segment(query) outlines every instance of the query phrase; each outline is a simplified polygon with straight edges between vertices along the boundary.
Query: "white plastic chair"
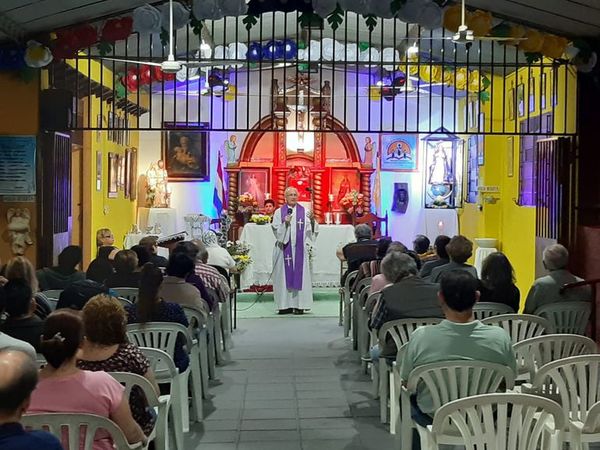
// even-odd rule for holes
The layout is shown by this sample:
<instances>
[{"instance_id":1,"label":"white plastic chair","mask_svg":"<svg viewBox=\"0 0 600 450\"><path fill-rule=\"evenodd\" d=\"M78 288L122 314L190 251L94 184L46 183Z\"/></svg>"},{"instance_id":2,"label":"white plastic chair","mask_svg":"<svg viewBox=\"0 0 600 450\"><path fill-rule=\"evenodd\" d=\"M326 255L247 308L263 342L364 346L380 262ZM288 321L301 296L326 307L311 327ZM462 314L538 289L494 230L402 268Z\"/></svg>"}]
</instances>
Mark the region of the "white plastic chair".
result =
<instances>
[{"instance_id":1,"label":"white plastic chair","mask_svg":"<svg viewBox=\"0 0 600 450\"><path fill-rule=\"evenodd\" d=\"M133 304L137 303L138 293L138 288L124 287L113 287L115 288L110 288L118 295L116 296L124 298L128 300Z\"/></svg>"},{"instance_id":2,"label":"white plastic chair","mask_svg":"<svg viewBox=\"0 0 600 450\"><path fill-rule=\"evenodd\" d=\"M39 430L46 430L58 438L62 443L65 449L93 450L94 446L94 436L100 428L109 434L116 449L127 449L131 450L144 448L141 443L129 444L122 431L115 423L108 418L92 414L78 413L46 413L42 414L38 414L24 415L20 420L24 427Z\"/></svg>"},{"instance_id":3,"label":"white plastic chair","mask_svg":"<svg viewBox=\"0 0 600 450\"><path fill-rule=\"evenodd\" d=\"M358 274L358 270L349 273L345 280L344 287L340 289L340 323L343 327L344 333L344 337L348 337L350 330L352 318L352 309L351 311L352 300L350 290L353 285Z\"/></svg>"},{"instance_id":4,"label":"white plastic chair","mask_svg":"<svg viewBox=\"0 0 600 450\"><path fill-rule=\"evenodd\" d=\"M501 326L509 335L513 344L521 341L527 339L545 334L551 334L553 331L552 325L545 319L535 315L523 314L503 314L489 317L480 321L483 323L489 325Z\"/></svg>"},{"instance_id":5,"label":"white plastic chair","mask_svg":"<svg viewBox=\"0 0 600 450\"><path fill-rule=\"evenodd\" d=\"M536 337L524 340L513 345L514 350L517 362L517 366L520 374L527 374L528 381L532 381L537 371L546 364L553 361L573 356L598 353L597 348L597 344L592 340L584 336L572 334L550 334Z\"/></svg>"},{"instance_id":6,"label":"white plastic chair","mask_svg":"<svg viewBox=\"0 0 600 450\"><path fill-rule=\"evenodd\" d=\"M571 357L549 363L540 368L534 378L532 385L532 391L540 395L554 395L559 398L566 421L564 436L565 441L572 442L575 449L587 448L589 442L600 442L600 408L598 404L600 400L600 354L584 355Z\"/></svg>"},{"instance_id":7,"label":"white plastic chair","mask_svg":"<svg viewBox=\"0 0 600 450\"><path fill-rule=\"evenodd\" d=\"M555 333L563 333L585 335L586 330L591 313L591 302L568 301L563 302L558 302L545 305L537 309L533 314L544 318L549 321L552 325Z\"/></svg>"},{"instance_id":8,"label":"white plastic chair","mask_svg":"<svg viewBox=\"0 0 600 450\"><path fill-rule=\"evenodd\" d=\"M451 401L480 394L484 394L497 392L503 383L506 389L513 389L515 376L511 369L502 365L488 362L459 360L461 361L446 361L419 366L412 370L408 377L406 387L401 387L401 437L402 449L412 449L412 430L415 426L421 435L423 430L412 420L411 411L410 396L417 393L417 389L427 389L431 395L434 411ZM452 445L461 445L461 440L456 441L456 436L444 435L443 437L438 435L437 442Z\"/></svg>"},{"instance_id":9,"label":"white plastic chair","mask_svg":"<svg viewBox=\"0 0 600 450\"><path fill-rule=\"evenodd\" d=\"M139 347L140 351L149 359L151 369L154 373L157 383L162 384L168 384L170 389L169 394L160 395L159 400L167 402L167 408L172 417L170 424L173 430L175 437L176 448L183 448L184 444L182 418L182 410L181 405L187 397L187 392L183 398L181 397L183 390L180 386L181 378L178 370L169 354L161 350L148 347ZM167 419L167 426L169 424Z\"/></svg>"},{"instance_id":10,"label":"white plastic chair","mask_svg":"<svg viewBox=\"0 0 600 450\"><path fill-rule=\"evenodd\" d=\"M211 362L209 359L209 349L208 351L209 341L208 328L207 323L208 321L200 311L190 307L182 307L185 315L188 320L189 324L188 328L193 337L198 344L199 358L204 398L207 398L207 396L209 385L209 365ZM214 359L211 363L214 364Z\"/></svg>"},{"instance_id":11,"label":"white plastic chair","mask_svg":"<svg viewBox=\"0 0 600 450\"><path fill-rule=\"evenodd\" d=\"M189 417L188 384L191 374L192 400L192 407L197 421L201 421L203 417L202 402L202 382L200 373L199 352L194 346L193 340L187 328L178 323L168 322L151 322L144 324L127 324L127 334L131 342L135 343L139 347L148 347L163 350L174 360L176 338L180 335L184 337L190 360L188 368L177 376L177 386L180 391L180 399L179 406L181 410L181 425L184 432L189 432ZM157 382L161 383L160 374L155 372ZM168 382L172 379L170 375L164 382Z\"/></svg>"},{"instance_id":12,"label":"white plastic chair","mask_svg":"<svg viewBox=\"0 0 600 450\"><path fill-rule=\"evenodd\" d=\"M124 307L133 306L133 303L129 300L123 297L117 297L117 299L121 304Z\"/></svg>"},{"instance_id":13,"label":"white plastic chair","mask_svg":"<svg viewBox=\"0 0 600 450\"><path fill-rule=\"evenodd\" d=\"M223 334L221 318L221 311L220 302L214 305L214 310L209 314L212 318L213 325L210 330L211 334L210 343L214 349L215 361L217 365L223 364L225 360L224 355L224 346L221 339Z\"/></svg>"},{"instance_id":14,"label":"white plastic chair","mask_svg":"<svg viewBox=\"0 0 600 450\"><path fill-rule=\"evenodd\" d=\"M498 315L509 314L514 314L515 312L511 307L505 304L494 302L479 302L474 305L473 310L474 318L477 320L481 320L490 317Z\"/></svg>"},{"instance_id":15,"label":"white plastic chair","mask_svg":"<svg viewBox=\"0 0 600 450\"><path fill-rule=\"evenodd\" d=\"M51 309L53 311L55 310L61 293L64 291L62 290L48 290L40 292L47 298L47 299Z\"/></svg>"},{"instance_id":16,"label":"white plastic chair","mask_svg":"<svg viewBox=\"0 0 600 450\"><path fill-rule=\"evenodd\" d=\"M467 450L522 450L545 449L558 450L562 443L560 431L564 426L564 418L560 405L553 401L532 395L507 393L495 393L473 396L452 401L440 407L436 412L431 427L419 428L422 450L437 450L439 444L448 434L459 435L460 444Z\"/></svg>"},{"instance_id":17,"label":"white plastic chair","mask_svg":"<svg viewBox=\"0 0 600 450\"><path fill-rule=\"evenodd\" d=\"M380 358L375 377L379 385L380 415L381 424L387 422L388 400L390 405L390 432L395 433L396 420L399 410L399 378L388 364L385 358ZM416 318L414 319L401 319L387 322L383 324L378 333L378 341L381 345L386 342L389 336L394 342L399 353L402 346L406 344L414 331L421 326L432 325L440 323L442 319L438 318Z\"/></svg>"},{"instance_id":18,"label":"white plastic chair","mask_svg":"<svg viewBox=\"0 0 600 450\"><path fill-rule=\"evenodd\" d=\"M134 387L141 389L145 397L148 406L156 411L156 420L152 432L147 436L148 442L155 441L155 446L157 450L166 450L169 448L168 441L168 414L170 405L169 399L164 397L160 398L152 385L147 379L140 375L127 372L110 372L110 375L125 387L125 395L129 398Z\"/></svg>"}]
</instances>

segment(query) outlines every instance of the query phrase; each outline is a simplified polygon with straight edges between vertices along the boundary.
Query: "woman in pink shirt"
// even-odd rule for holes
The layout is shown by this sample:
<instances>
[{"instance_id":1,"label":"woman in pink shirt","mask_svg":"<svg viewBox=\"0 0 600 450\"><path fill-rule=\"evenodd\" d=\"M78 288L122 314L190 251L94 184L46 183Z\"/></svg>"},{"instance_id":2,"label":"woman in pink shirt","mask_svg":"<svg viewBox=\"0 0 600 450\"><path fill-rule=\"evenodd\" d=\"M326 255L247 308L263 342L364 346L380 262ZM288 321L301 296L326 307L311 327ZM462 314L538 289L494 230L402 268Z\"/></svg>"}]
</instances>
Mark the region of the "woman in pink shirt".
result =
<instances>
[{"instance_id":1,"label":"woman in pink shirt","mask_svg":"<svg viewBox=\"0 0 600 450\"><path fill-rule=\"evenodd\" d=\"M89 413L109 418L119 426L130 444L146 440L144 434L133 418L130 409L128 399L124 394L124 388L106 372L94 372L78 369L76 365L78 351L83 343L83 323L79 316L69 310L59 310L49 315L45 323L40 346L41 351L48 363L40 372L39 382L32 395L28 413ZM94 450L113 450L112 441L106 432L98 431L94 438Z\"/></svg>"}]
</instances>

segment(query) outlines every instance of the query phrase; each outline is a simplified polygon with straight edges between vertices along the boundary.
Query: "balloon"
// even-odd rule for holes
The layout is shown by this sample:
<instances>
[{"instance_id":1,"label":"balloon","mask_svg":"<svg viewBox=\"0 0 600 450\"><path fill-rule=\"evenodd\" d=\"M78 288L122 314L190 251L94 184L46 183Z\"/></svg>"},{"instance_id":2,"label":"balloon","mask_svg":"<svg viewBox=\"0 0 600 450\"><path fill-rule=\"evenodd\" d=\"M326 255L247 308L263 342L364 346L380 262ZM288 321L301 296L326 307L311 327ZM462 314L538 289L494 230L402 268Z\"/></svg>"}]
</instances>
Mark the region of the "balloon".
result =
<instances>
[{"instance_id":1,"label":"balloon","mask_svg":"<svg viewBox=\"0 0 600 450\"><path fill-rule=\"evenodd\" d=\"M188 24L190 20L190 11L183 5L179 2L173 1L173 29L176 30L182 28ZM169 24L170 12L169 3L167 2L157 7L160 11L162 18L162 23L165 30L169 30Z\"/></svg>"},{"instance_id":2,"label":"balloon","mask_svg":"<svg viewBox=\"0 0 600 450\"><path fill-rule=\"evenodd\" d=\"M544 37L541 32L532 29L528 29L525 34L526 40L519 42L519 47L523 52L530 53L535 53L540 52L543 46Z\"/></svg>"},{"instance_id":3,"label":"balloon","mask_svg":"<svg viewBox=\"0 0 600 450\"><path fill-rule=\"evenodd\" d=\"M214 49L214 58L217 59L225 59L225 49L223 45L217 45Z\"/></svg>"},{"instance_id":4,"label":"balloon","mask_svg":"<svg viewBox=\"0 0 600 450\"><path fill-rule=\"evenodd\" d=\"M598 58L597 53L592 51L586 62L578 55L572 62L577 68L579 72L585 73L589 73L593 70L597 63Z\"/></svg>"},{"instance_id":5,"label":"balloon","mask_svg":"<svg viewBox=\"0 0 600 450\"><path fill-rule=\"evenodd\" d=\"M236 85L230 84L225 92L224 99L227 101L231 101L235 100L237 91Z\"/></svg>"},{"instance_id":6,"label":"balloon","mask_svg":"<svg viewBox=\"0 0 600 450\"><path fill-rule=\"evenodd\" d=\"M400 56L399 51L389 47L388 47L383 49L381 56L382 61L385 62L400 63ZM395 69L394 64L390 65L384 65L383 67L385 70L392 71Z\"/></svg>"},{"instance_id":7,"label":"balloon","mask_svg":"<svg viewBox=\"0 0 600 450\"><path fill-rule=\"evenodd\" d=\"M360 52L359 56L359 60L362 62L367 62L367 63L371 62L376 63L380 61L380 53L378 49L372 47L366 51Z\"/></svg>"},{"instance_id":8,"label":"balloon","mask_svg":"<svg viewBox=\"0 0 600 450\"><path fill-rule=\"evenodd\" d=\"M467 25L473 32L475 36L485 36L489 34L492 28L493 24L492 22L493 20L491 13L479 10L472 12L466 20Z\"/></svg>"},{"instance_id":9,"label":"balloon","mask_svg":"<svg viewBox=\"0 0 600 450\"><path fill-rule=\"evenodd\" d=\"M376 86L371 86L369 89L369 97L371 101L377 101L381 100L381 88Z\"/></svg>"},{"instance_id":10,"label":"balloon","mask_svg":"<svg viewBox=\"0 0 600 450\"><path fill-rule=\"evenodd\" d=\"M335 41L331 38L323 38L321 42L322 42L322 56L323 60L328 61L332 61L334 58L334 43Z\"/></svg>"},{"instance_id":11,"label":"balloon","mask_svg":"<svg viewBox=\"0 0 600 450\"><path fill-rule=\"evenodd\" d=\"M335 40L334 55L334 59L337 61L345 61L345 47L343 43L336 41Z\"/></svg>"},{"instance_id":12,"label":"balloon","mask_svg":"<svg viewBox=\"0 0 600 450\"><path fill-rule=\"evenodd\" d=\"M357 61L358 53L358 47L356 43L350 43L346 44L346 60L349 61Z\"/></svg>"},{"instance_id":13,"label":"balloon","mask_svg":"<svg viewBox=\"0 0 600 450\"><path fill-rule=\"evenodd\" d=\"M314 12L322 18L326 18L330 14L336 9L337 0L312 0L312 4Z\"/></svg>"},{"instance_id":14,"label":"balloon","mask_svg":"<svg viewBox=\"0 0 600 450\"><path fill-rule=\"evenodd\" d=\"M277 60L283 58L283 45L281 41L277 41L271 40L264 45L262 49L262 55L263 59L272 60Z\"/></svg>"},{"instance_id":15,"label":"balloon","mask_svg":"<svg viewBox=\"0 0 600 450\"><path fill-rule=\"evenodd\" d=\"M24 60L27 66L34 68L39 68L43 67L47 65L52 61L53 57L51 51L45 46L36 41L30 40L27 44L27 48L25 51Z\"/></svg>"},{"instance_id":16,"label":"balloon","mask_svg":"<svg viewBox=\"0 0 600 450\"><path fill-rule=\"evenodd\" d=\"M249 62L257 62L261 60L262 56L262 47L260 43L256 42L253 42L249 45L248 50L246 55Z\"/></svg>"},{"instance_id":17,"label":"balloon","mask_svg":"<svg viewBox=\"0 0 600 450\"><path fill-rule=\"evenodd\" d=\"M227 59L231 59L244 60L247 56L248 48L246 44L239 42L234 43L230 43L226 50L226 55ZM238 67L242 66L242 64L231 64L232 67Z\"/></svg>"},{"instance_id":18,"label":"balloon","mask_svg":"<svg viewBox=\"0 0 600 450\"><path fill-rule=\"evenodd\" d=\"M455 88L459 90L465 90L466 86L467 78L467 72L466 68L462 67L461 67L456 70L455 83Z\"/></svg>"},{"instance_id":19,"label":"balloon","mask_svg":"<svg viewBox=\"0 0 600 450\"><path fill-rule=\"evenodd\" d=\"M152 73L154 81L159 82L163 81L164 77L163 75L164 75L160 67L158 66L152 66Z\"/></svg>"},{"instance_id":20,"label":"balloon","mask_svg":"<svg viewBox=\"0 0 600 450\"><path fill-rule=\"evenodd\" d=\"M443 16L443 26L446 30L456 33L458 29L461 24L461 7L460 3L445 9Z\"/></svg>"},{"instance_id":21,"label":"balloon","mask_svg":"<svg viewBox=\"0 0 600 450\"><path fill-rule=\"evenodd\" d=\"M139 86L139 82L138 69L136 68L130 68L125 76L125 85L127 89L131 92L134 92L138 90Z\"/></svg>"},{"instance_id":22,"label":"balloon","mask_svg":"<svg viewBox=\"0 0 600 450\"><path fill-rule=\"evenodd\" d=\"M162 26L162 15L158 9L147 4L142 6L135 8L133 12L133 31L140 33L160 33Z\"/></svg>"},{"instance_id":23,"label":"balloon","mask_svg":"<svg viewBox=\"0 0 600 450\"><path fill-rule=\"evenodd\" d=\"M545 56L555 59L561 58L566 49L569 41L565 38L553 35L548 34L544 36L544 41L541 52Z\"/></svg>"},{"instance_id":24,"label":"balloon","mask_svg":"<svg viewBox=\"0 0 600 450\"><path fill-rule=\"evenodd\" d=\"M139 81L140 85L145 85L150 84L150 83L152 79L152 75L151 66L147 65L143 65L140 67L139 74Z\"/></svg>"},{"instance_id":25,"label":"balloon","mask_svg":"<svg viewBox=\"0 0 600 450\"><path fill-rule=\"evenodd\" d=\"M521 38L525 36L526 30L525 28L519 25L511 25L509 28L509 33L508 37L517 38ZM506 41L506 45L510 45L517 46L519 45L521 41L520 41L514 40L516 41Z\"/></svg>"},{"instance_id":26,"label":"balloon","mask_svg":"<svg viewBox=\"0 0 600 450\"><path fill-rule=\"evenodd\" d=\"M423 27L427 29L432 30L440 27L442 23L442 11L440 6L434 3L430 3L422 8L421 13L418 19L418 23Z\"/></svg>"},{"instance_id":27,"label":"balloon","mask_svg":"<svg viewBox=\"0 0 600 450\"><path fill-rule=\"evenodd\" d=\"M291 60L296 58L297 54L298 48L296 44L293 40L289 39L285 39L282 44L283 46L283 50L284 58L287 60Z\"/></svg>"}]
</instances>

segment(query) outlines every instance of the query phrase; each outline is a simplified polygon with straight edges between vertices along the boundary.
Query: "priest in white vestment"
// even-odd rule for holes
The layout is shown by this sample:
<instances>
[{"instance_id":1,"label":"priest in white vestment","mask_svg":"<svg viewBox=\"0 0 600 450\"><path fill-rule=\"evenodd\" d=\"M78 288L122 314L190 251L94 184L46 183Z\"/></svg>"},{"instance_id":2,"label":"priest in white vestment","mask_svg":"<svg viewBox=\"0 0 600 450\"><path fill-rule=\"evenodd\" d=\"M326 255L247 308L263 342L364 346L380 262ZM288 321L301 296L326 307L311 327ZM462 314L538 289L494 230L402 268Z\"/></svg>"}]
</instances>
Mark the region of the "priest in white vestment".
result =
<instances>
[{"instance_id":1,"label":"priest in white vestment","mask_svg":"<svg viewBox=\"0 0 600 450\"><path fill-rule=\"evenodd\" d=\"M273 251L273 287L275 303L280 314L301 314L306 310L311 309L313 301L312 285L307 244L315 242L318 231L318 225L315 221L313 213L298 203L298 192L296 188L288 187L285 191L286 203L275 211L271 225L277 242Z\"/></svg>"}]
</instances>

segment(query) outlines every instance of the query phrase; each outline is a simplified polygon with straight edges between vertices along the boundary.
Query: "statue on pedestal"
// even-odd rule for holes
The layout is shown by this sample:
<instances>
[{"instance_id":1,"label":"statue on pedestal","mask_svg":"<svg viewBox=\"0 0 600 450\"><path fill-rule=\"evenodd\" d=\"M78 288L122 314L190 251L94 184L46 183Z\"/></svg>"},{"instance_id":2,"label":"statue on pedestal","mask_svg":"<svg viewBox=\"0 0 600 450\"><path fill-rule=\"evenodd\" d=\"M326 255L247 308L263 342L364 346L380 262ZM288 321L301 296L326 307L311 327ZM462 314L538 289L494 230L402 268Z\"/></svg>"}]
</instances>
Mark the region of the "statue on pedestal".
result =
<instances>
[{"instance_id":1,"label":"statue on pedestal","mask_svg":"<svg viewBox=\"0 0 600 450\"><path fill-rule=\"evenodd\" d=\"M147 177L147 203L149 207L158 208L167 208L170 204L170 190L168 186L168 174L164 166L164 161L160 160L155 163L152 163L146 175Z\"/></svg>"}]
</instances>

